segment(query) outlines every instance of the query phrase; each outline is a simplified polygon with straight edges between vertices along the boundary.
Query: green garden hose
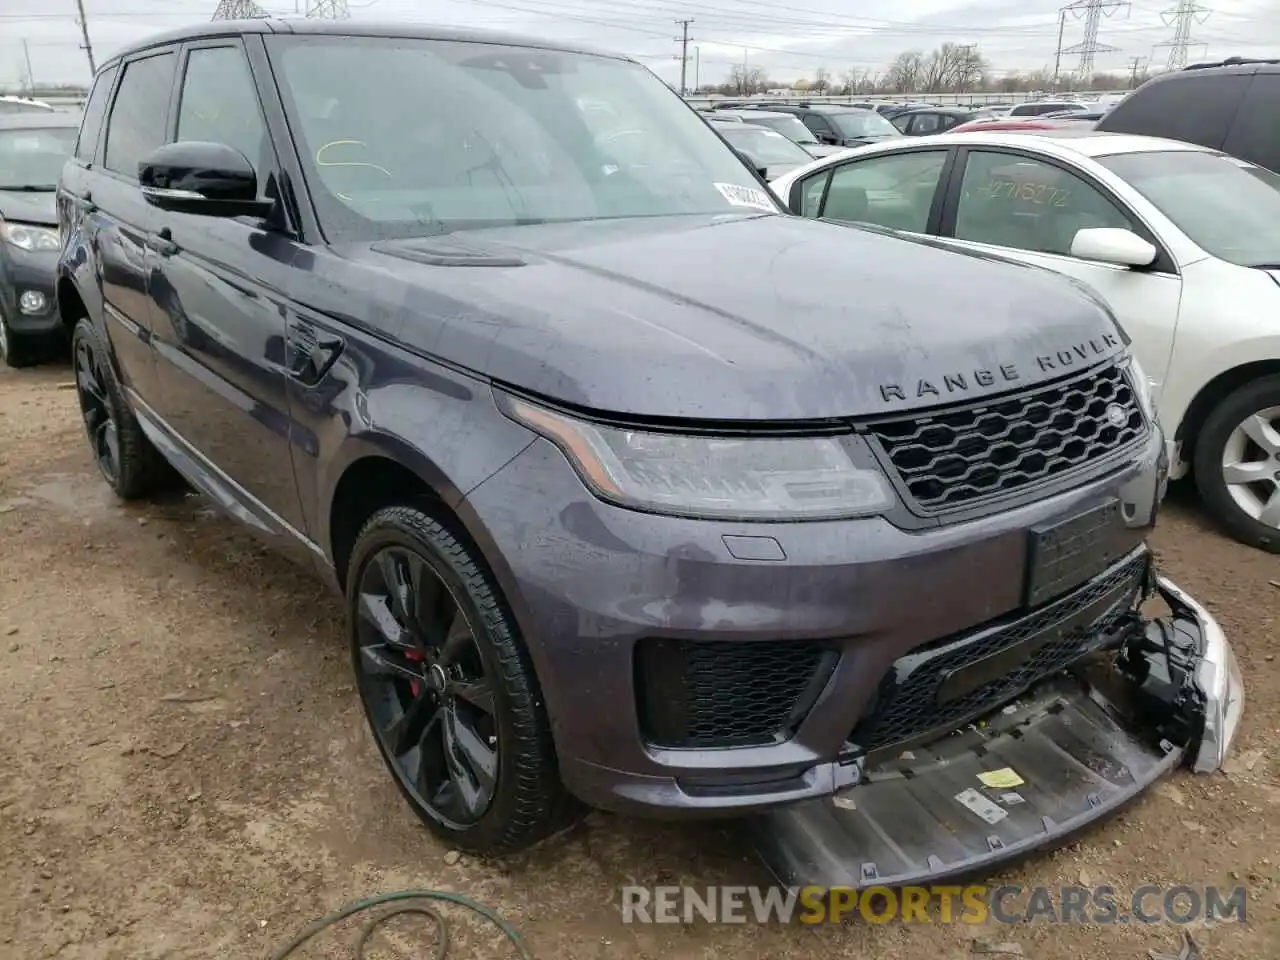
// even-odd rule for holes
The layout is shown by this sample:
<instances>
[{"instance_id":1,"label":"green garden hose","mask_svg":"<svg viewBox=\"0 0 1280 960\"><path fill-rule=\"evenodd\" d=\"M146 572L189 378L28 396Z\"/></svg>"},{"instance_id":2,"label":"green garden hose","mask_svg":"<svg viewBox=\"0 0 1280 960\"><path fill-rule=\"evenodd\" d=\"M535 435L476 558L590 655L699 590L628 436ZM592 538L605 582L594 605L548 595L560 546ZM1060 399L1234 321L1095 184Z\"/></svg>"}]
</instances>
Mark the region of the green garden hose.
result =
<instances>
[{"instance_id":1,"label":"green garden hose","mask_svg":"<svg viewBox=\"0 0 1280 960\"><path fill-rule=\"evenodd\" d=\"M422 889L391 892L351 903L311 923L286 945L272 955L271 960L285 960L300 947L316 935L348 917L388 903L399 903L399 905L381 913L362 925L354 950L355 960L365 960L364 947L380 926L395 917L406 915L426 916L434 923L436 932L436 949L430 960L444 960L448 957L449 939L447 923L437 910L421 901L432 901L453 903L480 915L499 928L512 945L519 960L533 960L533 955L525 945L518 931L491 908L463 895L433 890Z\"/></svg>"}]
</instances>

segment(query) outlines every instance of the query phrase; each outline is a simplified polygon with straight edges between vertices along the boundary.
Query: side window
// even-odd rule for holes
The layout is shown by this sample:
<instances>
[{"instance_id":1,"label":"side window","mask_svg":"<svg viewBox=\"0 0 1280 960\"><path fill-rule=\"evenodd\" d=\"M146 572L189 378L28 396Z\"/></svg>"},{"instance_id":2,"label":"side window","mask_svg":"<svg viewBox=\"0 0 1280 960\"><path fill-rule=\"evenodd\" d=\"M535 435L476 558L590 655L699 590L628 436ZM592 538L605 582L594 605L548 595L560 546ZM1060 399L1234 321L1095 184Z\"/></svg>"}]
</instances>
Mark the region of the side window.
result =
<instances>
[{"instance_id":1,"label":"side window","mask_svg":"<svg viewBox=\"0 0 1280 960\"><path fill-rule=\"evenodd\" d=\"M936 133L940 128L940 117L936 114L919 114L915 116L911 131L912 135L922 135Z\"/></svg>"},{"instance_id":2,"label":"side window","mask_svg":"<svg viewBox=\"0 0 1280 960\"><path fill-rule=\"evenodd\" d=\"M166 53L126 64L109 119L103 164L106 168L136 180L140 161L165 142L169 102L175 67L175 54Z\"/></svg>"},{"instance_id":3,"label":"side window","mask_svg":"<svg viewBox=\"0 0 1280 960\"><path fill-rule=\"evenodd\" d=\"M1068 255L1077 230L1089 228L1135 229L1131 219L1094 187L1077 176L1051 164L1012 154L970 151L965 169L955 224L955 238L1034 252Z\"/></svg>"},{"instance_id":4,"label":"side window","mask_svg":"<svg viewBox=\"0 0 1280 960\"><path fill-rule=\"evenodd\" d=\"M1095 129L1099 131L1147 135L1187 141L1215 149L1222 149L1231 119L1235 114L1251 78L1249 74L1225 73L1212 69L1173 75L1169 78L1149 82L1128 96L1100 121Z\"/></svg>"},{"instance_id":5,"label":"side window","mask_svg":"<svg viewBox=\"0 0 1280 960\"><path fill-rule=\"evenodd\" d=\"M826 119L816 114L805 114L802 118L803 122L815 135L819 137L824 134L833 135L834 131Z\"/></svg>"},{"instance_id":6,"label":"side window","mask_svg":"<svg viewBox=\"0 0 1280 960\"><path fill-rule=\"evenodd\" d=\"M1236 114L1223 146L1224 152L1280 173L1280 73L1258 73L1254 77Z\"/></svg>"},{"instance_id":7,"label":"side window","mask_svg":"<svg viewBox=\"0 0 1280 960\"><path fill-rule=\"evenodd\" d=\"M901 132L905 133L907 132L913 118L909 115L899 115L891 120L892 125Z\"/></svg>"},{"instance_id":8,"label":"side window","mask_svg":"<svg viewBox=\"0 0 1280 960\"><path fill-rule=\"evenodd\" d=\"M100 72L96 79L86 104L74 154L77 159L85 163L91 163L95 155L111 89L118 71L118 66L114 65Z\"/></svg>"},{"instance_id":9,"label":"side window","mask_svg":"<svg viewBox=\"0 0 1280 960\"><path fill-rule=\"evenodd\" d=\"M269 139L258 96L244 53L237 45L194 49L188 55L178 111L177 140L223 143L241 152L259 173L259 196L263 194L267 178L264 174L272 165Z\"/></svg>"},{"instance_id":10,"label":"side window","mask_svg":"<svg viewBox=\"0 0 1280 960\"><path fill-rule=\"evenodd\" d=\"M943 150L931 150L870 158L845 164L834 171L821 216L830 219L868 223L892 229L921 233L926 232L930 213L947 152Z\"/></svg>"},{"instance_id":11,"label":"side window","mask_svg":"<svg viewBox=\"0 0 1280 960\"><path fill-rule=\"evenodd\" d=\"M830 171L824 171L823 173L813 176L802 182L800 190L800 206L799 215L807 217L817 217L825 188L830 177Z\"/></svg>"}]
</instances>

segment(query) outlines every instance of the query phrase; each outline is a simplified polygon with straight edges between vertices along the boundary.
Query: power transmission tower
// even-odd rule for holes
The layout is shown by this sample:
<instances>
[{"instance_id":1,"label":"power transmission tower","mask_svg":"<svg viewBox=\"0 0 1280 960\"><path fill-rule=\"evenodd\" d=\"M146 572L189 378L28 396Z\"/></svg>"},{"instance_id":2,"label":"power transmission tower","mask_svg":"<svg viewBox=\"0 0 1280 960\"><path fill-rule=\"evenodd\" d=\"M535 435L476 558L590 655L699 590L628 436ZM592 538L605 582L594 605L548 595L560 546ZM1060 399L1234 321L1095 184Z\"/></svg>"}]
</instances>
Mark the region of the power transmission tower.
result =
<instances>
[{"instance_id":1,"label":"power transmission tower","mask_svg":"<svg viewBox=\"0 0 1280 960\"><path fill-rule=\"evenodd\" d=\"M264 18L270 16L267 12L252 0L220 0L212 16L213 21Z\"/></svg>"},{"instance_id":2,"label":"power transmission tower","mask_svg":"<svg viewBox=\"0 0 1280 960\"><path fill-rule=\"evenodd\" d=\"M691 19L681 19L674 22L682 27L682 36L677 39L681 46L680 60L681 64L679 92L683 97L687 91L686 85L688 58L688 46L691 41L689 34L689 25L695 21Z\"/></svg>"},{"instance_id":3,"label":"power transmission tower","mask_svg":"<svg viewBox=\"0 0 1280 960\"><path fill-rule=\"evenodd\" d=\"M1174 26L1175 31L1172 40L1155 44L1155 48L1164 47L1170 48L1166 67L1170 70L1180 69L1186 66L1188 57L1188 49L1192 46L1206 46L1192 40L1191 33L1194 23L1204 23L1212 11L1208 8L1201 6L1193 0L1178 0L1177 6L1162 13L1161 18L1165 24Z\"/></svg>"},{"instance_id":4,"label":"power transmission tower","mask_svg":"<svg viewBox=\"0 0 1280 960\"><path fill-rule=\"evenodd\" d=\"M91 75L96 74L96 67L89 37L86 18L84 9L83 0L76 0L78 12L78 22L81 28L83 43L82 49L85 50L90 68Z\"/></svg>"},{"instance_id":5,"label":"power transmission tower","mask_svg":"<svg viewBox=\"0 0 1280 960\"><path fill-rule=\"evenodd\" d=\"M349 19L350 15L348 0L307 0L306 9L306 17L321 19Z\"/></svg>"},{"instance_id":6,"label":"power transmission tower","mask_svg":"<svg viewBox=\"0 0 1280 960\"><path fill-rule=\"evenodd\" d=\"M1097 42L1101 18L1112 16L1117 9L1130 6L1126 0L1076 0L1064 8L1077 18L1083 17L1085 21L1084 36L1082 42L1062 50L1063 53L1078 54L1080 58L1077 73L1078 80L1087 81L1092 75L1094 67L1094 58L1097 53L1114 52L1120 48Z\"/></svg>"}]
</instances>

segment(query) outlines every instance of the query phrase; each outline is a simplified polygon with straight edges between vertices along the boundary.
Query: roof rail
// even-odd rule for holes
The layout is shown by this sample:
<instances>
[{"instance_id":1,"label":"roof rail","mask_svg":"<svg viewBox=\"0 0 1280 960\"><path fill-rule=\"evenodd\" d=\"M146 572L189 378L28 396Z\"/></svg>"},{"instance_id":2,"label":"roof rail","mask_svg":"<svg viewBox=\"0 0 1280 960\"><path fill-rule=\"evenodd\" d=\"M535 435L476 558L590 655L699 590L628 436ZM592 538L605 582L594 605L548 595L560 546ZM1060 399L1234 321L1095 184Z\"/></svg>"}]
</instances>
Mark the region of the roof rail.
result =
<instances>
[{"instance_id":1,"label":"roof rail","mask_svg":"<svg viewBox=\"0 0 1280 960\"><path fill-rule=\"evenodd\" d=\"M1280 59L1274 58L1248 58L1237 56L1232 56L1221 61L1192 64L1187 66L1183 70L1192 70L1236 66L1258 65L1265 64L1280 64Z\"/></svg>"}]
</instances>

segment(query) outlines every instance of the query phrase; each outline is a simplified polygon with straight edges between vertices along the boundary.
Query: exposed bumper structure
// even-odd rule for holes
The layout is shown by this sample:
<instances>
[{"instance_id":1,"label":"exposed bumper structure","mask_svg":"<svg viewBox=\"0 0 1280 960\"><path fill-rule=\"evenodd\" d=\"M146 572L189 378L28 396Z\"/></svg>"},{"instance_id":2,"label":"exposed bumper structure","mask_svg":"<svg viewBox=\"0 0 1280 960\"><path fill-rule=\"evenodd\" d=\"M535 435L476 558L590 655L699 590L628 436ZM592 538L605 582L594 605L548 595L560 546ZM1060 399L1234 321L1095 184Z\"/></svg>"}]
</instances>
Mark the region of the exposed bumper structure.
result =
<instances>
[{"instance_id":1,"label":"exposed bumper structure","mask_svg":"<svg viewBox=\"0 0 1280 960\"><path fill-rule=\"evenodd\" d=\"M1199 773L1220 768L1237 729L1243 706L1242 680L1227 639L1212 615L1171 582L1160 577L1155 587L1172 612L1164 619L1133 622L1110 668L1111 654L1038 686L983 722L859 772L860 782L831 797L778 809L753 820L752 835L762 859L782 884L848 888L935 883L990 869L1043 847L1059 844L1075 832L1119 809L1164 775L1185 762Z\"/></svg>"}]
</instances>

